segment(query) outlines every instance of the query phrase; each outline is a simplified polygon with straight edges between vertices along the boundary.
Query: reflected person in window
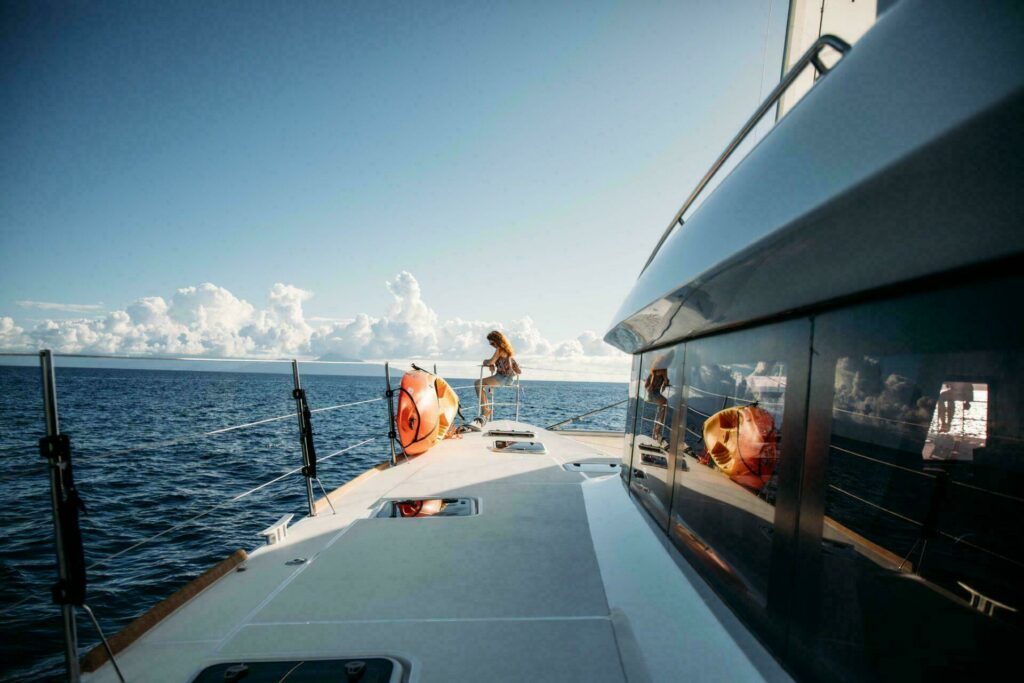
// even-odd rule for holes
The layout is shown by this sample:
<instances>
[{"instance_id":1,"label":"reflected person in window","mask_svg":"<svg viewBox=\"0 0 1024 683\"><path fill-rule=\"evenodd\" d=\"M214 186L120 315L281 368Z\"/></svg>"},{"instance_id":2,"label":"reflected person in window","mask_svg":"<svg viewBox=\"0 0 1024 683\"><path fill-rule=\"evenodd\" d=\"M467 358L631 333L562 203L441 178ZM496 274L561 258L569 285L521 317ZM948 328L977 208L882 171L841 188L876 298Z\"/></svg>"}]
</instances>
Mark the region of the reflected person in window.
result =
<instances>
[{"instance_id":1,"label":"reflected person in window","mask_svg":"<svg viewBox=\"0 0 1024 683\"><path fill-rule=\"evenodd\" d=\"M652 438L659 443L663 441L663 428L666 416L668 400L663 392L670 384L668 372L674 354L674 350L656 357L652 363L649 373L644 382L647 402L657 404L654 426L652 432Z\"/></svg>"},{"instance_id":2,"label":"reflected person in window","mask_svg":"<svg viewBox=\"0 0 1024 683\"><path fill-rule=\"evenodd\" d=\"M970 403L973 398L973 385L968 382L947 382L940 392L937 408L939 420L939 432L944 433L950 432L955 412L955 401L963 401L963 409L965 414L970 408Z\"/></svg>"}]
</instances>

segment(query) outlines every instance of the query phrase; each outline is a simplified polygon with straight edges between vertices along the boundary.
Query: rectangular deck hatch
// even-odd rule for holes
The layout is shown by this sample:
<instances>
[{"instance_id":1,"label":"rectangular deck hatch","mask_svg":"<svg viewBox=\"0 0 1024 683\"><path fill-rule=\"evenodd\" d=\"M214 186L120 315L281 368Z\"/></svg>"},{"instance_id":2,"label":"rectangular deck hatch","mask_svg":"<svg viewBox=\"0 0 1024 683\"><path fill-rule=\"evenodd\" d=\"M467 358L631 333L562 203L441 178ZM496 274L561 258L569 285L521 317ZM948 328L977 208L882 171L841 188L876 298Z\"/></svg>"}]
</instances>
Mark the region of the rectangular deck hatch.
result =
<instances>
[{"instance_id":1,"label":"rectangular deck hatch","mask_svg":"<svg viewBox=\"0 0 1024 683\"><path fill-rule=\"evenodd\" d=\"M476 515L478 511L478 505L476 500L471 498L427 498L423 499L398 499L385 501L374 517L378 518L451 517L460 517Z\"/></svg>"},{"instance_id":2,"label":"rectangular deck hatch","mask_svg":"<svg viewBox=\"0 0 1024 683\"><path fill-rule=\"evenodd\" d=\"M397 660L383 657L367 658L293 660L279 661L259 661L224 663L213 665L203 669L192 683L221 683L237 681L248 683L278 683L285 680L289 683L323 681L371 683L400 683L403 678L403 668Z\"/></svg>"},{"instance_id":3,"label":"rectangular deck hatch","mask_svg":"<svg viewBox=\"0 0 1024 683\"><path fill-rule=\"evenodd\" d=\"M499 439L494 441L490 449L495 452L502 453L525 454L546 454L547 450L543 443L538 441L525 441L517 440Z\"/></svg>"}]
</instances>

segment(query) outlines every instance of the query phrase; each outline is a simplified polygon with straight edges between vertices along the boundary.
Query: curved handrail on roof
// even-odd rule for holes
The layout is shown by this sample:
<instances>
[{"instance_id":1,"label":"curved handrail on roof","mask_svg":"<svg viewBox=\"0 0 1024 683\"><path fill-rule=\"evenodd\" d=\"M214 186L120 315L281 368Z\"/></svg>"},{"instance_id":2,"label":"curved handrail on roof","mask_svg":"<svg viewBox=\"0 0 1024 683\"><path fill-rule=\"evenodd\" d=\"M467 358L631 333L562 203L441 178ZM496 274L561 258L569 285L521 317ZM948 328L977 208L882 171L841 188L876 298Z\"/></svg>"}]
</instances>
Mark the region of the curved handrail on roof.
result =
<instances>
[{"instance_id":1,"label":"curved handrail on roof","mask_svg":"<svg viewBox=\"0 0 1024 683\"><path fill-rule=\"evenodd\" d=\"M821 61L821 51L828 46L844 56L852 47L835 35L827 34L819 37L815 42L783 77L777 85L755 111L696 186L663 233L640 272L641 277L653 261L662 246L677 225L683 225L683 216L717 173L754 128L763 116L769 111L809 65L813 65L820 77L826 75L834 66L829 67Z\"/></svg>"}]
</instances>

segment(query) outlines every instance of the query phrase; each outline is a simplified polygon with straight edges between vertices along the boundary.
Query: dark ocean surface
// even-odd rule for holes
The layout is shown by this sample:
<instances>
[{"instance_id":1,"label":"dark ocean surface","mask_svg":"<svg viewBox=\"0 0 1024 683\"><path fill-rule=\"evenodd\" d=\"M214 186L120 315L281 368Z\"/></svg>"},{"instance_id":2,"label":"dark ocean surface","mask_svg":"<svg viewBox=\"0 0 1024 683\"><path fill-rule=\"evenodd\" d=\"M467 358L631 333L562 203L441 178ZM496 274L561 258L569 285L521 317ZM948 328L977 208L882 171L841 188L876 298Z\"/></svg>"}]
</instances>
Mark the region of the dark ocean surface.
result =
<instances>
[{"instance_id":1,"label":"dark ocean surface","mask_svg":"<svg viewBox=\"0 0 1024 683\"><path fill-rule=\"evenodd\" d=\"M301 458L290 374L159 371L57 367L58 403L62 431L71 436L76 480L88 511L81 520L86 560L90 565L301 465ZM36 444L44 429L39 368L0 366L0 529L0 680L48 680L63 677L60 612L48 594L56 576L48 474ZM89 571L88 601L108 636L238 548L250 550L263 543L255 534L285 514L306 512L303 478L298 473ZM388 458L386 402L378 401L313 414L316 449L320 458L370 437L376 440L325 462L318 473L329 491ZM543 426L626 398L625 383L525 382L520 419ZM302 375L311 409L376 398L383 394L383 378L316 375ZM576 423L581 428L623 430L624 404ZM154 444L281 415L279 420L171 445ZM79 614L78 629L82 655L98 641L85 614ZM471 389L459 390L467 418L476 414L476 400ZM510 407L498 407L497 418L511 417ZM472 385L471 380L452 380L453 387ZM508 389L498 401L512 400Z\"/></svg>"}]
</instances>

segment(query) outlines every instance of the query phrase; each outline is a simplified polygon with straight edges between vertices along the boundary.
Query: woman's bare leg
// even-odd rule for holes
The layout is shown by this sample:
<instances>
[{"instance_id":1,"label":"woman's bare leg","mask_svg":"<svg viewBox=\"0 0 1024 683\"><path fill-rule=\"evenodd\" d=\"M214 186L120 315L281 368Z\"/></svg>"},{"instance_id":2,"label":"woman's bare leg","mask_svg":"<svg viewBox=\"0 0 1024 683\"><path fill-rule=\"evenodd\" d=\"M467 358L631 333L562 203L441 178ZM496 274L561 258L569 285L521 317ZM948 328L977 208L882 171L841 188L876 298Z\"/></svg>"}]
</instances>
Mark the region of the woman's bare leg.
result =
<instances>
[{"instance_id":1,"label":"woman's bare leg","mask_svg":"<svg viewBox=\"0 0 1024 683\"><path fill-rule=\"evenodd\" d=\"M491 376L480 380L476 380L474 384L477 391L480 407L480 414L489 420L493 412L492 406L487 405L489 403L487 399L486 392L487 387L498 385L498 381L495 377ZM483 409L487 406L487 411Z\"/></svg>"},{"instance_id":2,"label":"woman's bare leg","mask_svg":"<svg viewBox=\"0 0 1024 683\"><path fill-rule=\"evenodd\" d=\"M660 442L662 436L663 424L665 420L667 404L667 398L659 393L654 397L657 404L655 415L655 423L652 432L652 437L655 441Z\"/></svg>"}]
</instances>

